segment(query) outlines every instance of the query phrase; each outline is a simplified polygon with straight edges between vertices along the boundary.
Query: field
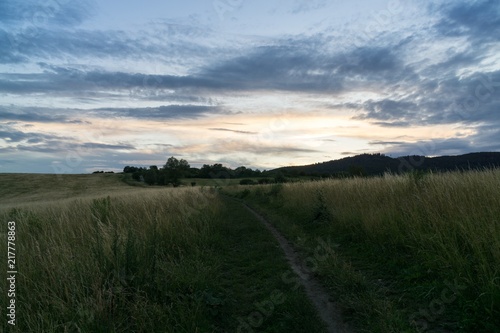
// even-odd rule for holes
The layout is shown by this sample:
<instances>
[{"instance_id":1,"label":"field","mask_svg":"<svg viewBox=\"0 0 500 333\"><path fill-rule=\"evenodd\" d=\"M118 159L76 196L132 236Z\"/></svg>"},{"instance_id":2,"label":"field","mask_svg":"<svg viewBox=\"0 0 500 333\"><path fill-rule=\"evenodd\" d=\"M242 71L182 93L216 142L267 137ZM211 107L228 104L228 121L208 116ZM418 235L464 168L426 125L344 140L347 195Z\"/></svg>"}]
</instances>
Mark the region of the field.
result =
<instances>
[{"instance_id":1,"label":"field","mask_svg":"<svg viewBox=\"0 0 500 333\"><path fill-rule=\"evenodd\" d=\"M7 259L7 221L16 222L16 326L9 325L3 314L2 332L328 332L327 328L297 277L272 233L241 202L247 203L267 219L292 245L303 260L312 280L317 279L340 308L342 319L356 332L499 332L500 326L500 170L476 172L358 178L284 184L241 186L229 181L220 191L208 183L193 187L171 188L134 186L119 174L73 175L0 175L1 257ZM0 306L6 310L8 283L2 278ZM317 244L327 244L326 254L319 256Z\"/></svg>"},{"instance_id":2,"label":"field","mask_svg":"<svg viewBox=\"0 0 500 333\"><path fill-rule=\"evenodd\" d=\"M15 246L17 271L16 286L16 326L8 325L5 314L1 324L2 332L233 332L255 328L270 332L300 332L310 328L317 332L325 331L302 290L291 288L281 280L281 274L287 271L288 266L273 237L240 204L222 199L212 189L192 188L150 188L132 187L122 182L120 175L104 175L65 176L60 183L54 175L3 175L0 217L3 222L1 257L7 258L7 221L16 221L16 237ZM6 279L2 279L1 309L7 309ZM251 317L264 311L270 320Z\"/></svg>"},{"instance_id":3,"label":"field","mask_svg":"<svg viewBox=\"0 0 500 333\"><path fill-rule=\"evenodd\" d=\"M500 332L500 170L440 174L411 174L403 176L388 176L377 178L361 178L249 187L233 187L226 190L259 208L297 248L307 253L308 241L316 237L328 235L336 245L336 255L320 265L317 272L334 297L340 300L351 320L373 332L406 332L410 321L418 331L447 332Z\"/></svg>"}]
</instances>

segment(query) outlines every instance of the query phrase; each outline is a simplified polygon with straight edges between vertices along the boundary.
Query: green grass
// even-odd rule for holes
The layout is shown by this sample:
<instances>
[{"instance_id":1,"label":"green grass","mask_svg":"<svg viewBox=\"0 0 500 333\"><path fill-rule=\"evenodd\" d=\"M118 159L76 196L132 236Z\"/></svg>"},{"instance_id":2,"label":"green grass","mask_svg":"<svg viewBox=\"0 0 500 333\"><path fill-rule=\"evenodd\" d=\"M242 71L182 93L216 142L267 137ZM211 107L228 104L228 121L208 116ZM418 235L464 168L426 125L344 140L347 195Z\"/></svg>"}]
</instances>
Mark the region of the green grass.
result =
<instances>
[{"instance_id":1,"label":"green grass","mask_svg":"<svg viewBox=\"0 0 500 333\"><path fill-rule=\"evenodd\" d=\"M2 249L0 254L5 259L7 221L16 221L16 254L18 275L16 283L17 325L11 328L5 319L1 322L1 331L10 332L233 332L241 331L270 332L323 332L323 327L302 290L286 283L282 277L289 269L278 245L266 229L241 204L223 199L213 190L198 188L143 188L129 187L116 175L65 176L60 184L47 175L24 175L6 176L17 199L0 207ZM6 308L7 297L3 291L0 306ZM1 291L6 290L6 280L2 278ZM0 198L9 197L6 190ZM32 191L23 190L32 185Z\"/></svg>"},{"instance_id":2,"label":"green grass","mask_svg":"<svg viewBox=\"0 0 500 333\"><path fill-rule=\"evenodd\" d=\"M318 274L335 299L341 300L345 315L363 332L406 332L447 330L457 332L499 332L500 325L500 170L470 172L426 175L422 177L402 176L389 176L377 178L362 178L277 185L228 187L224 190L250 202L264 212L273 223L306 255L310 245L307 240L319 236L328 236L338 245L336 254L319 266Z\"/></svg>"},{"instance_id":3,"label":"green grass","mask_svg":"<svg viewBox=\"0 0 500 333\"><path fill-rule=\"evenodd\" d=\"M181 180L181 183L185 185L186 186L191 186L191 183L196 183L196 186L213 187L220 187L232 185L238 185L241 179L234 178L220 179L215 179L195 178L185 178Z\"/></svg>"},{"instance_id":4,"label":"green grass","mask_svg":"<svg viewBox=\"0 0 500 333\"><path fill-rule=\"evenodd\" d=\"M127 179L118 174L89 175L0 175L1 256L6 259L7 221L16 220L17 290L17 327L11 328L2 320L1 331L25 332L238 332L323 332L324 328L302 290L281 277L290 271L277 243L266 229L240 204L220 196L209 183L177 188L130 186ZM342 307L345 318L361 332L499 332L500 325L500 170L471 172L319 181L268 185L239 186L232 182L222 190L249 202L261 211L297 247L304 258L313 256L318 236L334 245L335 253L319 263L315 273ZM7 307L6 279L2 279L0 307Z\"/></svg>"},{"instance_id":5,"label":"green grass","mask_svg":"<svg viewBox=\"0 0 500 333\"><path fill-rule=\"evenodd\" d=\"M104 196L116 193L132 193L139 188L130 186L124 181L126 176L119 174L89 174L75 175L35 174L0 174L0 208L5 207L10 207L14 205L26 205L69 199L86 196L90 197L95 196Z\"/></svg>"}]
</instances>

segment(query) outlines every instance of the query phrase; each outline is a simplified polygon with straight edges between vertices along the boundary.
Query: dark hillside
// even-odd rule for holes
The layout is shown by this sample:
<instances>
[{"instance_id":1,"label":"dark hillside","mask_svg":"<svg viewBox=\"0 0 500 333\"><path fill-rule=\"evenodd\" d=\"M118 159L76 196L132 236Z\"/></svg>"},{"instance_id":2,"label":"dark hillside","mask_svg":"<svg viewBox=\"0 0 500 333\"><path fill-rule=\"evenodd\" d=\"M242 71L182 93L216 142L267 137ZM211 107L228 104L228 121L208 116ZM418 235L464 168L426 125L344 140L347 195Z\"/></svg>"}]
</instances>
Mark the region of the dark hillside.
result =
<instances>
[{"instance_id":1,"label":"dark hillside","mask_svg":"<svg viewBox=\"0 0 500 333\"><path fill-rule=\"evenodd\" d=\"M455 156L428 157L416 155L394 158L381 154L365 154L309 165L278 168L272 171L279 171L287 175L349 175L353 174L362 175L381 175L387 172L398 173L417 170L447 171L477 169L493 167L500 167L500 152L481 152Z\"/></svg>"}]
</instances>

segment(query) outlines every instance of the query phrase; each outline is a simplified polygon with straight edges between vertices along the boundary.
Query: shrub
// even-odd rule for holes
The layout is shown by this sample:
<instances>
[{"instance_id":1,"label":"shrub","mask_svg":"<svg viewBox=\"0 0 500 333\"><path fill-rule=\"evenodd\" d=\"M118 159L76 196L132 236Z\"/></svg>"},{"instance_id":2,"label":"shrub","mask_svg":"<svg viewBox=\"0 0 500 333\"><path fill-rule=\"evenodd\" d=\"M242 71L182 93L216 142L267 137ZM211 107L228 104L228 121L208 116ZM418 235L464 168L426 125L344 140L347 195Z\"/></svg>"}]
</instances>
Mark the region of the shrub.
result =
<instances>
[{"instance_id":1,"label":"shrub","mask_svg":"<svg viewBox=\"0 0 500 333\"><path fill-rule=\"evenodd\" d=\"M254 180L250 179L243 179L238 183L241 185L254 185L257 183Z\"/></svg>"}]
</instances>

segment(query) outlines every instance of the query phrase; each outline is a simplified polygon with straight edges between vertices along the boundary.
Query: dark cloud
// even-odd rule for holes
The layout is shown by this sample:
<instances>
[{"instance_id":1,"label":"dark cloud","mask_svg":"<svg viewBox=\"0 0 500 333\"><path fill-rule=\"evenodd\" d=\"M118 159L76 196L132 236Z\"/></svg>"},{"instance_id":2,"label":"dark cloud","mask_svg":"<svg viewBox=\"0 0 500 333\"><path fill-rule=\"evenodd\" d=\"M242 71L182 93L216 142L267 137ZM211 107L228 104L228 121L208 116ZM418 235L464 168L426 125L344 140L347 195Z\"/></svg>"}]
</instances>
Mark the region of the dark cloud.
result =
<instances>
[{"instance_id":1,"label":"dark cloud","mask_svg":"<svg viewBox=\"0 0 500 333\"><path fill-rule=\"evenodd\" d=\"M356 49L345 55L350 60L340 63L339 71L344 74L358 74L367 75L371 73L377 73L391 71L400 71L404 68L402 62L398 57L392 48L382 47L376 47L365 46Z\"/></svg>"},{"instance_id":2,"label":"dark cloud","mask_svg":"<svg viewBox=\"0 0 500 333\"><path fill-rule=\"evenodd\" d=\"M4 148L4 152L32 152L58 154L68 154L68 152L86 153L91 152L96 153L105 150L135 150L135 146L128 144L111 144L88 142L79 142L73 138L49 134L21 131L8 124L4 124L0 123L0 139L3 139L9 145Z\"/></svg>"},{"instance_id":3,"label":"dark cloud","mask_svg":"<svg viewBox=\"0 0 500 333\"><path fill-rule=\"evenodd\" d=\"M238 130L234 130L223 128L209 128L209 130L218 131L223 131L236 133L243 134L257 134L257 132L245 131Z\"/></svg>"},{"instance_id":4,"label":"dark cloud","mask_svg":"<svg viewBox=\"0 0 500 333\"><path fill-rule=\"evenodd\" d=\"M23 74L0 74L0 92L15 94L30 94L41 93L60 96L71 96L104 97L101 92L126 91L132 97L144 96L146 98L153 95L157 100L168 94L172 99L172 93L164 90L188 91L180 96L183 100L201 100L196 94L204 90L237 89L235 86L231 86L232 82L222 82L209 77L205 78L195 76L151 75L133 73L94 71L85 71L73 68L57 67L42 65L47 70L43 73Z\"/></svg>"},{"instance_id":5,"label":"dark cloud","mask_svg":"<svg viewBox=\"0 0 500 333\"><path fill-rule=\"evenodd\" d=\"M476 148L471 145L470 139L454 138L448 139L440 139L421 141L413 143L407 143L399 144L394 147L387 148L385 152L391 155L396 156L418 155L423 156L453 155L477 151L477 146Z\"/></svg>"},{"instance_id":6,"label":"dark cloud","mask_svg":"<svg viewBox=\"0 0 500 333\"><path fill-rule=\"evenodd\" d=\"M370 100L359 106L355 109L362 110L353 118L371 120L376 124L388 127L405 127L415 125L449 124L454 123L477 124L485 122L493 122L500 125L500 77L500 71L492 72L474 73L469 76L446 78L441 79L437 78L432 80L432 85L424 81L419 85L415 85L413 93L402 97L397 100L390 98L376 101Z\"/></svg>"},{"instance_id":7,"label":"dark cloud","mask_svg":"<svg viewBox=\"0 0 500 333\"><path fill-rule=\"evenodd\" d=\"M372 141L368 143L371 145L402 145L406 144L406 142L398 141Z\"/></svg>"},{"instance_id":8,"label":"dark cloud","mask_svg":"<svg viewBox=\"0 0 500 333\"><path fill-rule=\"evenodd\" d=\"M437 9L442 13L443 17L436 26L437 30L444 36L468 36L470 40L475 43L489 41L498 41L500 37L500 3L495 0L480 0L469 2L452 2L438 8Z\"/></svg>"},{"instance_id":9,"label":"dark cloud","mask_svg":"<svg viewBox=\"0 0 500 333\"><path fill-rule=\"evenodd\" d=\"M121 150L135 150L134 146L126 144L122 145L118 145L97 143L79 143L66 140L61 140L61 138L57 138L57 140L46 140L47 137L38 137L32 133L27 133L25 137L20 136L23 140L29 138L25 143L20 143L8 147L7 149L12 152L35 152L42 153L61 154L66 155L70 152L75 152L76 155L81 155L90 153L97 154L101 151L106 150L112 151ZM1 131L0 135L2 135Z\"/></svg>"},{"instance_id":10,"label":"dark cloud","mask_svg":"<svg viewBox=\"0 0 500 333\"><path fill-rule=\"evenodd\" d=\"M96 143L88 142L86 143L80 144L81 147L88 149L100 149L121 150L134 150L135 148L134 146L127 144L114 145L108 144Z\"/></svg>"},{"instance_id":11,"label":"dark cloud","mask_svg":"<svg viewBox=\"0 0 500 333\"><path fill-rule=\"evenodd\" d=\"M458 138L437 139L421 141L412 143L398 143L391 147L385 149L385 152L397 156L415 155L432 156L455 155L474 152L487 151L500 151L500 131L496 128L491 130L483 129L478 129L478 133L470 136Z\"/></svg>"},{"instance_id":12,"label":"dark cloud","mask_svg":"<svg viewBox=\"0 0 500 333\"><path fill-rule=\"evenodd\" d=\"M372 124L377 125L384 127L409 127L410 125L410 123L405 121L398 121L386 122L374 121L376 122L372 122Z\"/></svg>"},{"instance_id":13,"label":"dark cloud","mask_svg":"<svg viewBox=\"0 0 500 333\"><path fill-rule=\"evenodd\" d=\"M111 72L56 66L41 62L44 73L30 74L3 74L0 78L0 91L17 94L32 93L71 94L77 92L90 96L94 93L114 90L128 90L131 95L160 99L166 96L172 98L171 89L185 100L206 97L209 92L223 92L269 90L296 91L322 93L338 93L360 87L378 87L403 81L416 80L416 75L412 69L404 66L397 53L392 47L364 47L353 50L349 53L335 54L324 50L325 39L319 35L308 39L294 39L278 41L276 45L256 47L246 54L205 65L187 75L149 75L137 73ZM73 36L55 36L51 42L41 41L42 45L29 44L38 52L37 56L67 53L100 57L117 56L121 58L138 55L152 57L169 52L154 45L146 46L139 41L130 39L125 35L109 39L95 32L75 32ZM205 50L194 48L189 52L206 54ZM71 45L70 50L64 45Z\"/></svg>"},{"instance_id":14,"label":"dark cloud","mask_svg":"<svg viewBox=\"0 0 500 333\"><path fill-rule=\"evenodd\" d=\"M375 119L385 121L398 119L400 123L405 119L418 117L418 115L414 115L419 111L417 104L413 102L403 101L397 101L389 99L384 99L386 100L376 101L370 100L364 103L363 107L365 111L364 115L358 117L356 118L363 119Z\"/></svg>"},{"instance_id":15,"label":"dark cloud","mask_svg":"<svg viewBox=\"0 0 500 333\"><path fill-rule=\"evenodd\" d=\"M315 153L319 152L318 150L298 147L294 147L289 145L271 145L261 144L252 142L232 140L230 141L221 141L217 144L220 145L219 150L223 153L227 154L229 152L239 152L252 153L258 155L276 155L280 156L289 154L294 153Z\"/></svg>"},{"instance_id":16,"label":"dark cloud","mask_svg":"<svg viewBox=\"0 0 500 333\"><path fill-rule=\"evenodd\" d=\"M140 108L114 108L80 109L46 108L20 107L4 107L0 106L0 119L7 121L15 122L54 123L81 124L92 124L84 118L92 117L108 118L113 117L120 117L155 120L180 119L192 119L201 117L211 114L229 113L222 107L218 106L196 105L169 105L165 106Z\"/></svg>"},{"instance_id":17,"label":"dark cloud","mask_svg":"<svg viewBox=\"0 0 500 333\"><path fill-rule=\"evenodd\" d=\"M141 119L159 120L176 119L194 119L208 114L221 113L225 112L221 107L213 106L189 105L170 105L168 106L162 106L154 108L150 107L146 108L104 108L91 110L91 113L97 116L112 117L127 117Z\"/></svg>"},{"instance_id":18,"label":"dark cloud","mask_svg":"<svg viewBox=\"0 0 500 333\"><path fill-rule=\"evenodd\" d=\"M58 139L62 138L55 135L43 134L41 133L25 132L14 129L12 126L5 124L0 123L0 139L2 139L9 143L15 143L25 141L30 141L35 143L49 141L54 139Z\"/></svg>"},{"instance_id":19,"label":"dark cloud","mask_svg":"<svg viewBox=\"0 0 500 333\"><path fill-rule=\"evenodd\" d=\"M198 76L206 78L211 78L227 89L236 88L250 90L262 90L313 91L339 91L342 87L342 79L334 75L335 63L329 58L321 54L321 49L317 49L316 40L299 40L285 41L281 44L268 46L257 47L250 53L206 67Z\"/></svg>"},{"instance_id":20,"label":"dark cloud","mask_svg":"<svg viewBox=\"0 0 500 333\"><path fill-rule=\"evenodd\" d=\"M65 115L61 115L47 114L49 113L53 113L54 109L42 108L28 108L12 107L12 108L0 106L0 119L4 120L25 122L58 123L87 123L84 121L76 119L72 119Z\"/></svg>"}]
</instances>

